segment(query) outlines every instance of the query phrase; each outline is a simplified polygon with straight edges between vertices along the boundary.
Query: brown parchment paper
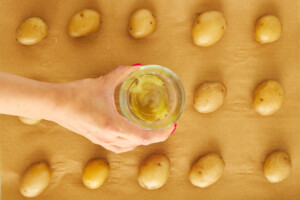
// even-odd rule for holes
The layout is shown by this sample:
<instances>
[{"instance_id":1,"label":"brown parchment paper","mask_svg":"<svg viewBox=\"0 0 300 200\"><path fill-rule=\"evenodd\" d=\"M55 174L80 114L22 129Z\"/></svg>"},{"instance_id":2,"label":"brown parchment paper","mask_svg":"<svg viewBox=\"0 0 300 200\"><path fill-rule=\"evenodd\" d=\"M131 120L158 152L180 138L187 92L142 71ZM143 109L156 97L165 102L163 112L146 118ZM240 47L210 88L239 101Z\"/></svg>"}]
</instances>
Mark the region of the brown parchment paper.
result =
<instances>
[{"instance_id":1,"label":"brown parchment paper","mask_svg":"<svg viewBox=\"0 0 300 200\"><path fill-rule=\"evenodd\" d=\"M186 91L186 108L178 123L178 129L166 142L138 148L134 151L118 155L107 151L84 138L61 127L54 123L45 121L35 126L23 125L16 117L0 115L0 133L2 200L14 200L25 199L19 192L18 188L21 176L32 163L44 160L50 164L53 173L50 185L37 199L45 200L120 199L146 200L185 199L300 199L300 193L300 61L299 53L300 43L300 1L294 0L171 0L30 0L23 1L11 0L0 0L0 70L6 72L48 82L65 82L90 77L97 77L106 73L121 64L128 65L139 62L145 64L159 64L170 68L180 76ZM208 10L219 10L223 12L228 22L228 27L222 39L214 46L206 48L196 47L191 40L191 28L197 14ZM166 153L172 164L170 176L165 186L158 190L148 191L139 187L136 177L139 164L145 157L154 152ZM253 91L258 84L267 79L275 79L281 82L287 93L286 102L280 111L271 117L262 117L255 113L251 107ZM191 165L202 155L209 152L220 152L226 163L226 168L220 181L210 187L202 189L192 186L187 177ZM197 86L206 81L221 81L227 86L228 94L224 106L215 113L202 115L196 112L192 105L193 94ZM93 8L101 13L103 21L99 32L84 38L72 39L67 35L67 26L72 14L84 8ZM276 184L269 184L263 174L263 163L266 156L275 149L283 149L291 155L292 169L290 176L283 182ZM15 40L15 30L22 21L31 16L38 16L45 20L50 29L48 35L39 45L29 46L22 46ZM99 190L87 190L81 182L81 170L87 161L98 156L108 159L112 169L108 179ZM152 9L157 17L158 23L156 31L148 37L140 40L134 40L126 33L130 14L138 8ZM253 33L256 20L266 14L275 14L282 20L283 30L281 38L275 43L262 45L255 42Z\"/></svg>"}]
</instances>

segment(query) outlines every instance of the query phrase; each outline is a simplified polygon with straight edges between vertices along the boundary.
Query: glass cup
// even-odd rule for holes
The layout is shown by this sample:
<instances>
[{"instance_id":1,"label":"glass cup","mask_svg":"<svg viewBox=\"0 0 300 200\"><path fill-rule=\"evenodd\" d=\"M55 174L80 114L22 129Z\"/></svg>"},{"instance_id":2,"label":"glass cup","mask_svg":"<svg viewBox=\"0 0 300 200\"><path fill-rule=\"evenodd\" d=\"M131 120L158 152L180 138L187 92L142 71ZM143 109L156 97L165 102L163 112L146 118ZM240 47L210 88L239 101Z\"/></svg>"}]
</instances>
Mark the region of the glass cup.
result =
<instances>
[{"instance_id":1,"label":"glass cup","mask_svg":"<svg viewBox=\"0 0 300 200\"><path fill-rule=\"evenodd\" d=\"M176 74L169 69L165 67L157 65L146 65L140 67L130 74L129 75L122 84L119 93L119 104L122 114L129 120L149 130L164 129L174 124L178 120L184 109L185 103L185 93L184 88L180 80ZM147 80L148 88L143 88L139 91L149 91L149 83L151 87L151 80L159 82L161 88L158 93L155 88L150 92L145 95L144 94L138 95L139 97L143 96L152 95L151 97L146 97L147 99L146 104L150 104L156 102L163 99L168 104L163 104L167 110L163 115L163 117L158 118L153 121L146 120L142 117L136 111L136 107L133 106L135 102L139 101L141 99L131 94L133 90L138 84L142 84L142 80Z\"/></svg>"}]
</instances>

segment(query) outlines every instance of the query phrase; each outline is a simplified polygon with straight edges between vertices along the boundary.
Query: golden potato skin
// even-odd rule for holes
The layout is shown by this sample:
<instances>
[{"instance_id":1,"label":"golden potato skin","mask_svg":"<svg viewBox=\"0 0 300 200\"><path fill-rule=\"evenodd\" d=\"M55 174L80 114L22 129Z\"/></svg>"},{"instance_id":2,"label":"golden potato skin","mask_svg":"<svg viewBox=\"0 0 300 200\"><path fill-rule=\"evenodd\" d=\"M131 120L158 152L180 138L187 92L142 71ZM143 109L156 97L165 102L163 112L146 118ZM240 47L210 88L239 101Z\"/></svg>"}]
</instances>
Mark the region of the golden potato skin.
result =
<instances>
[{"instance_id":1,"label":"golden potato skin","mask_svg":"<svg viewBox=\"0 0 300 200\"><path fill-rule=\"evenodd\" d=\"M275 41L278 40L281 35L282 30L282 26L280 20L275 16L271 15L267 15L259 19L256 24L255 31L255 37L256 41L263 44L266 43L270 43Z\"/></svg>"},{"instance_id":2,"label":"golden potato skin","mask_svg":"<svg viewBox=\"0 0 300 200\"><path fill-rule=\"evenodd\" d=\"M41 19L37 17L32 17L27 19L17 28L16 33L16 38L18 42L24 45L33 45L39 43L42 39L46 37L48 30L48 28L45 22Z\"/></svg>"},{"instance_id":3,"label":"golden potato skin","mask_svg":"<svg viewBox=\"0 0 300 200\"><path fill-rule=\"evenodd\" d=\"M86 36L97 31L98 31L99 28L101 23L101 18L100 14L96 11L91 9L84 9L84 10L77 12L71 19L68 28L69 35L74 38Z\"/></svg>"},{"instance_id":4,"label":"golden potato skin","mask_svg":"<svg viewBox=\"0 0 300 200\"><path fill-rule=\"evenodd\" d=\"M273 183L277 183L282 181L287 178L290 173L291 169L291 161L289 156L286 152L282 151L276 151L272 153L267 157L267 158L264 165L264 172L265 176L269 182Z\"/></svg>"},{"instance_id":5,"label":"golden potato skin","mask_svg":"<svg viewBox=\"0 0 300 200\"><path fill-rule=\"evenodd\" d=\"M33 164L26 172L22 178L20 186L20 191L23 196L28 197L35 197L39 195L45 190L49 183L51 178L51 173L50 169L47 164L43 162L38 162L40 163Z\"/></svg>"},{"instance_id":6,"label":"golden potato skin","mask_svg":"<svg viewBox=\"0 0 300 200\"><path fill-rule=\"evenodd\" d=\"M220 40L224 33L227 27L227 23L222 13L221 13L217 11L209 11L203 13L198 16L194 23L192 30L192 35L194 43L199 46L206 47L214 45L214 44Z\"/></svg>"},{"instance_id":7,"label":"golden potato skin","mask_svg":"<svg viewBox=\"0 0 300 200\"><path fill-rule=\"evenodd\" d=\"M189 179L191 183L195 186L202 188L208 187L209 186L218 181L221 177L223 173L225 167L225 163L224 161L218 154L214 153L210 153L200 158L192 167L189 173Z\"/></svg>"},{"instance_id":8,"label":"golden potato skin","mask_svg":"<svg viewBox=\"0 0 300 200\"><path fill-rule=\"evenodd\" d=\"M222 106L225 100L227 94L227 90L224 84L223 84L219 82L206 82L198 87L195 93L194 98L194 108L200 113L210 113L215 111Z\"/></svg>"},{"instance_id":9,"label":"golden potato skin","mask_svg":"<svg viewBox=\"0 0 300 200\"><path fill-rule=\"evenodd\" d=\"M260 84L256 89L254 96L253 104L254 110L258 113L263 116L269 116L273 114L279 110L284 102L286 95L284 90L280 83L274 80L269 80Z\"/></svg>"},{"instance_id":10,"label":"golden potato skin","mask_svg":"<svg viewBox=\"0 0 300 200\"><path fill-rule=\"evenodd\" d=\"M18 117L21 122L28 125L35 125L39 123L42 119L33 119L22 117Z\"/></svg>"},{"instance_id":11,"label":"golden potato skin","mask_svg":"<svg viewBox=\"0 0 300 200\"><path fill-rule=\"evenodd\" d=\"M87 163L87 164L83 170L82 175L82 181L85 186L90 189L97 189L101 186L102 186L105 181L107 178L110 172L110 168L108 162L104 159L94 159Z\"/></svg>"},{"instance_id":12,"label":"golden potato skin","mask_svg":"<svg viewBox=\"0 0 300 200\"><path fill-rule=\"evenodd\" d=\"M133 13L130 19L129 26L129 33L133 38L137 39L145 37L152 33L155 30L157 22L156 23L156 19L154 16L152 12L146 9L139 9Z\"/></svg>"},{"instance_id":13,"label":"golden potato skin","mask_svg":"<svg viewBox=\"0 0 300 200\"><path fill-rule=\"evenodd\" d=\"M168 178L170 169L170 164L169 160L165 155L161 154L152 154L147 158L143 161L139 169L138 176L138 181L139 183L143 188L151 190L161 188L166 182Z\"/></svg>"}]
</instances>

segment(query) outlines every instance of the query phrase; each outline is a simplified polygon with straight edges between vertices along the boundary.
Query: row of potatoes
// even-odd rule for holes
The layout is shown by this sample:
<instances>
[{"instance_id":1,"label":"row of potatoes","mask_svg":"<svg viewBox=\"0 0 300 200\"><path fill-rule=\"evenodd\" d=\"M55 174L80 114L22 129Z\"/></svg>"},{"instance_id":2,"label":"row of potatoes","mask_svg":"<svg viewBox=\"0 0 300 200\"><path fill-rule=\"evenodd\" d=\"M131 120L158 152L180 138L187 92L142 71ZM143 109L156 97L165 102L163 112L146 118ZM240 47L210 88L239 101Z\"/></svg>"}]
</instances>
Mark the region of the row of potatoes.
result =
<instances>
[{"instance_id":1,"label":"row of potatoes","mask_svg":"<svg viewBox=\"0 0 300 200\"><path fill-rule=\"evenodd\" d=\"M170 170L170 161L164 154L152 154L141 163L137 176L137 180L141 187L151 190L161 188L167 181ZM217 182L221 177L225 168L225 163L222 157L215 153L209 153L200 158L199 160L194 163L189 172L189 179L192 185L202 188L205 188ZM28 197L35 197L41 194L45 190L49 183L51 178L51 171L48 165L44 162L40 162L32 165L26 172L22 178L20 185L20 191L23 196ZM282 181L287 178L291 170L291 161L289 155L283 151L275 151L268 156L264 164L264 174L267 180L272 183L277 183ZM110 172L110 167L108 162L104 159L96 159L89 161L82 171L82 183L89 189L98 189L105 181L108 177Z\"/></svg>"},{"instance_id":2,"label":"row of potatoes","mask_svg":"<svg viewBox=\"0 0 300 200\"><path fill-rule=\"evenodd\" d=\"M222 13L218 11L208 11L199 15L195 21L192 30L192 34L193 40L196 45L206 47L214 44L221 39L227 27L227 23ZM71 18L68 28L69 35L74 38L86 36L97 31L99 29L101 22L101 16L97 11L90 9L85 9L78 12ZM46 37L48 28L45 22L41 19L37 17L31 17L24 21L18 28L16 34L17 40L24 45L32 45L38 43L45 37ZM145 37L153 32L156 28L156 19L153 13L146 9L139 9L133 13L130 19L128 31L133 38L137 39ZM276 41L280 37L282 30L281 22L276 16L268 15L259 19L256 24L255 31L255 39L261 43L268 43Z\"/></svg>"},{"instance_id":3,"label":"row of potatoes","mask_svg":"<svg viewBox=\"0 0 300 200\"><path fill-rule=\"evenodd\" d=\"M260 84L256 89L254 93L253 103L253 107L255 111L259 114L263 116L269 116L273 114L279 110L283 104L286 96L285 90L278 81L272 80L267 80ZM225 85L219 82L207 82L200 85L197 89L194 96L194 109L200 113L210 113L215 111L222 106L225 100L227 93L227 89ZM30 118L19 117L20 121L25 124L32 125L39 123L42 119L28 119Z\"/></svg>"},{"instance_id":4,"label":"row of potatoes","mask_svg":"<svg viewBox=\"0 0 300 200\"><path fill-rule=\"evenodd\" d=\"M256 89L254 93L253 103L253 107L255 111L259 114L263 116L269 116L273 114L279 110L283 104L286 96L285 90L278 81L272 80L267 80L260 84ZM197 89L194 96L194 108L200 113L210 113L215 111L222 106L225 100L227 92L227 89L225 85L219 82L207 82L200 85Z\"/></svg>"}]
</instances>

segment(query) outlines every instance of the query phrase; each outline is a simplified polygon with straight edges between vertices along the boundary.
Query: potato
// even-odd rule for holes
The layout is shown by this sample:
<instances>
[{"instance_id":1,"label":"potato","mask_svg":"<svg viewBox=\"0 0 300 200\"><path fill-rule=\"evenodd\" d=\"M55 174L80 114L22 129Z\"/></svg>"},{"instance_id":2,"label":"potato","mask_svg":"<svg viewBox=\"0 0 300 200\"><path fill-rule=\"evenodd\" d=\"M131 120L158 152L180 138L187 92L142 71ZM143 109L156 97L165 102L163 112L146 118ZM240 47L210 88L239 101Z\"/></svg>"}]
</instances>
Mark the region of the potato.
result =
<instances>
[{"instance_id":1,"label":"potato","mask_svg":"<svg viewBox=\"0 0 300 200\"><path fill-rule=\"evenodd\" d=\"M102 159L96 159L87 163L87 164L83 170L82 175L82 181L85 186L90 189L96 189L100 187L104 183L108 176L110 172L110 168L108 163L106 160Z\"/></svg>"},{"instance_id":2,"label":"potato","mask_svg":"<svg viewBox=\"0 0 300 200\"><path fill-rule=\"evenodd\" d=\"M278 111L281 107L285 99L286 94L283 88L280 84L280 83L274 80L269 80L264 82L257 87L255 92L254 95L253 106L255 111L261 115L265 116L269 116L273 114Z\"/></svg>"},{"instance_id":3,"label":"potato","mask_svg":"<svg viewBox=\"0 0 300 200\"><path fill-rule=\"evenodd\" d=\"M206 47L211 46L220 40L224 33L227 27L227 24L223 14L217 11L209 11L203 13L198 16L194 23L192 30L192 35L194 43L199 46Z\"/></svg>"},{"instance_id":4,"label":"potato","mask_svg":"<svg viewBox=\"0 0 300 200\"><path fill-rule=\"evenodd\" d=\"M18 117L21 122L28 125L34 125L39 123L42 119L33 119L22 117Z\"/></svg>"},{"instance_id":5,"label":"potato","mask_svg":"<svg viewBox=\"0 0 300 200\"><path fill-rule=\"evenodd\" d=\"M151 190L161 188L166 182L168 178L170 169L170 163L168 159L165 155L161 154L152 154L147 158L143 161L139 169L138 176L138 181L139 183L143 188Z\"/></svg>"},{"instance_id":6,"label":"potato","mask_svg":"<svg viewBox=\"0 0 300 200\"><path fill-rule=\"evenodd\" d=\"M26 172L22 178L20 186L20 191L23 196L28 197L35 197L39 195L45 190L48 185L50 181L51 176L51 172L47 164L43 162L38 162L40 163L33 164Z\"/></svg>"},{"instance_id":7,"label":"potato","mask_svg":"<svg viewBox=\"0 0 300 200\"><path fill-rule=\"evenodd\" d=\"M193 185L198 187L203 188L207 187L218 181L221 177L225 167L225 163L221 157L218 154L214 153L210 153L200 158L192 167L189 173L189 179L190 181Z\"/></svg>"},{"instance_id":8,"label":"potato","mask_svg":"<svg viewBox=\"0 0 300 200\"><path fill-rule=\"evenodd\" d=\"M257 42L264 43L270 43L275 41L278 40L281 34L282 30L282 26L280 20L275 16L271 15L267 15L259 19L256 24L255 31L255 38Z\"/></svg>"},{"instance_id":9,"label":"potato","mask_svg":"<svg viewBox=\"0 0 300 200\"><path fill-rule=\"evenodd\" d=\"M78 12L72 17L68 27L68 31L70 36L74 38L79 37L87 36L88 35L95 32L99 29L101 23L101 19L100 15L97 11L90 9L85 9L83 10Z\"/></svg>"},{"instance_id":10,"label":"potato","mask_svg":"<svg viewBox=\"0 0 300 200\"><path fill-rule=\"evenodd\" d=\"M156 20L152 12L146 9L140 9L136 11L135 11L131 17L130 19L129 26L129 32L132 37L136 39L142 38L147 36L153 32L155 30L156 26Z\"/></svg>"},{"instance_id":11,"label":"potato","mask_svg":"<svg viewBox=\"0 0 300 200\"><path fill-rule=\"evenodd\" d=\"M226 88L222 83L218 82L208 82L199 86L195 93L194 100L194 107L198 112L203 113L210 113L215 111L220 107L223 105L227 92Z\"/></svg>"},{"instance_id":12,"label":"potato","mask_svg":"<svg viewBox=\"0 0 300 200\"><path fill-rule=\"evenodd\" d=\"M37 17L33 17L26 19L17 29L16 34L16 38L18 42L24 45L32 45L36 44L42 40L47 34L48 28L45 22L41 19Z\"/></svg>"},{"instance_id":13,"label":"potato","mask_svg":"<svg viewBox=\"0 0 300 200\"><path fill-rule=\"evenodd\" d=\"M265 176L269 182L273 183L277 183L282 181L287 178L290 173L291 169L291 161L289 156L286 152L282 151L276 151L272 153L267 157L267 158L264 165L264 172Z\"/></svg>"}]
</instances>

